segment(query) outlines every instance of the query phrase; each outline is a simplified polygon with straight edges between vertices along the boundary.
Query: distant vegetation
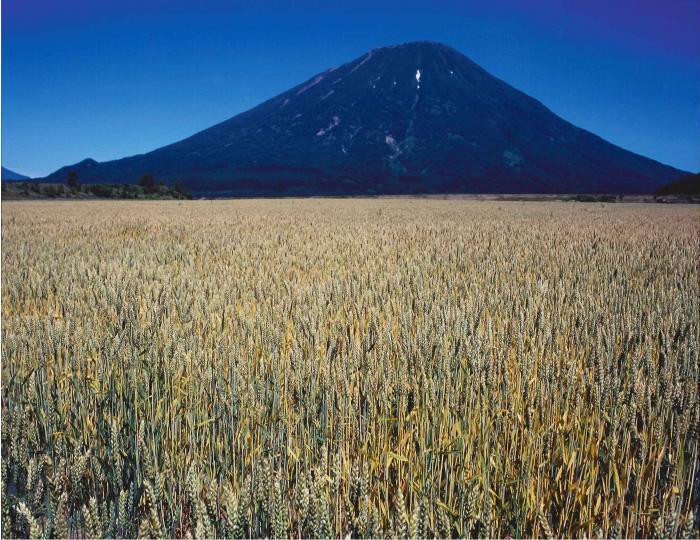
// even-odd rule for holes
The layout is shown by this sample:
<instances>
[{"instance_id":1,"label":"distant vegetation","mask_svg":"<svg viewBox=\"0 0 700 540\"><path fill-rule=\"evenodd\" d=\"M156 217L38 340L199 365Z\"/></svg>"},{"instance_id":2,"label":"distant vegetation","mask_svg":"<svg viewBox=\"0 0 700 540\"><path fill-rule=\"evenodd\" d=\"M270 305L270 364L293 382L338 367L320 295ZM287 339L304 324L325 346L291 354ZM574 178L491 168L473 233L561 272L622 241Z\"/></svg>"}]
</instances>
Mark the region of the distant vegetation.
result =
<instances>
[{"instance_id":1,"label":"distant vegetation","mask_svg":"<svg viewBox=\"0 0 700 540\"><path fill-rule=\"evenodd\" d=\"M117 199L191 199L192 195L180 181L168 186L163 183L157 183L152 175L144 175L137 184L80 184L77 173L70 171L65 183L46 183L29 181L23 182L2 182L2 195L6 198L42 198L83 199L94 198Z\"/></svg>"},{"instance_id":2,"label":"distant vegetation","mask_svg":"<svg viewBox=\"0 0 700 540\"><path fill-rule=\"evenodd\" d=\"M391 538L698 538L697 511L700 505L699 305L697 251L697 208L691 206L357 199L327 200L214 201L210 204L159 202L8 203L2 211L2 537Z\"/></svg>"}]
</instances>

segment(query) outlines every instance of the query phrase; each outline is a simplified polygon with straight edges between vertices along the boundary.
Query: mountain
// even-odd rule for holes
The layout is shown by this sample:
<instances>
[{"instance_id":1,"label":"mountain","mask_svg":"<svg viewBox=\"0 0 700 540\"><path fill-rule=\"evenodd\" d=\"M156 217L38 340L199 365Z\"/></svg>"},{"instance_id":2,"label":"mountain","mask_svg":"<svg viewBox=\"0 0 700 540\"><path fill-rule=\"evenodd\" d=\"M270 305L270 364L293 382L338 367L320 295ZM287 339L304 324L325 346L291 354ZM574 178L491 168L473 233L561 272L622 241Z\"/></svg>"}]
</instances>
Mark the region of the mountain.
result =
<instances>
[{"instance_id":1,"label":"mountain","mask_svg":"<svg viewBox=\"0 0 700 540\"><path fill-rule=\"evenodd\" d=\"M697 173L684 176L668 184L663 186L656 191L656 195L700 195L700 173Z\"/></svg>"},{"instance_id":2,"label":"mountain","mask_svg":"<svg viewBox=\"0 0 700 540\"><path fill-rule=\"evenodd\" d=\"M29 180L30 177L20 174L4 167L1 167L1 176L2 180L9 180L14 181L25 180Z\"/></svg>"},{"instance_id":3,"label":"mountain","mask_svg":"<svg viewBox=\"0 0 700 540\"><path fill-rule=\"evenodd\" d=\"M196 193L242 196L255 195L342 195L384 193L650 193L684 172L625 150L563 120L534 99L494 77L455 49L434 42L418 42L376 49L340 67L327 70L252 109L176 143L143 154L101 163L89 159L54 172L46 180L63 181L70 170L77 171L80 182L135 182L144 173L154 174L157 180L181 180Z\"/></svg>"}]
</instances>

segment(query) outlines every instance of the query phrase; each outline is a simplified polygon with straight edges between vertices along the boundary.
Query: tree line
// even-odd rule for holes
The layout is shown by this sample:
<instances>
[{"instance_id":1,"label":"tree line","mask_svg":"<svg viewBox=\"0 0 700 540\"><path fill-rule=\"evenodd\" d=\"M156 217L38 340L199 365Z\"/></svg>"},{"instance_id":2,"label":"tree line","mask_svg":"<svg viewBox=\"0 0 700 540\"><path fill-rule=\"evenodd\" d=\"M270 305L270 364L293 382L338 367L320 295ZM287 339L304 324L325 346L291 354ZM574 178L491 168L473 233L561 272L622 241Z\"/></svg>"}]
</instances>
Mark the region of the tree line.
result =
<instances>
[{"instance_id":1,"label":"tree line","mask_svg":"<svg viewBox=\"0 0 700 540\"><path fill-rule=\"evenodd\" d=\"M163 181L156 182L154 175L148 174L141 176L136 185L130 184L93 184L82 186L79 181L78 175L76 171L69 171L66 180L66 184L71 192L76 193L82 190L90 192L98 196L114 198L120 198L120 194L127 195L122 198L137 198L140 192L147 195L174 196L177 198L186 198L191 199L192 195L181 180L178 180L168 187ZM137 187L141 189L133 189Z\"/></svg>"}]
</instances>

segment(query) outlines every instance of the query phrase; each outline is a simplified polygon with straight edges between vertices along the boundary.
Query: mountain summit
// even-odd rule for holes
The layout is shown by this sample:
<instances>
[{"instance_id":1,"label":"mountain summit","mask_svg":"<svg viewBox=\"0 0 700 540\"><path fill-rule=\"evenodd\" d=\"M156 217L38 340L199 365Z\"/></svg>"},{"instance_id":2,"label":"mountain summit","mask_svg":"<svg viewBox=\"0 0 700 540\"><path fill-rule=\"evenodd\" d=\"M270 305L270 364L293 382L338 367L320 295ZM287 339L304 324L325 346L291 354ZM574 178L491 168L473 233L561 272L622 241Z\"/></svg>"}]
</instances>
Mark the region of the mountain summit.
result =
<instances>
[{"instance_id":1,"label":"mountain summit","mask_svg":"<svg viewBox=\"0 0 700 540\"><path fill-rule=\"evenodd\" d=\"M142 174L151 173L159 180L181 180L194 192L237 196L258 195L343 195L385 193L640 193L651 192L684 172L625 150L563 120L534 99L493 76L453 48L433 42L418 42L375 49L340 67L327 70L252 109L176 143L140 155L102 163L89 160L55 171L48 180L63 180L69 170L76 170L81 182L135 182Z\"/></svg>"}]
</instances>

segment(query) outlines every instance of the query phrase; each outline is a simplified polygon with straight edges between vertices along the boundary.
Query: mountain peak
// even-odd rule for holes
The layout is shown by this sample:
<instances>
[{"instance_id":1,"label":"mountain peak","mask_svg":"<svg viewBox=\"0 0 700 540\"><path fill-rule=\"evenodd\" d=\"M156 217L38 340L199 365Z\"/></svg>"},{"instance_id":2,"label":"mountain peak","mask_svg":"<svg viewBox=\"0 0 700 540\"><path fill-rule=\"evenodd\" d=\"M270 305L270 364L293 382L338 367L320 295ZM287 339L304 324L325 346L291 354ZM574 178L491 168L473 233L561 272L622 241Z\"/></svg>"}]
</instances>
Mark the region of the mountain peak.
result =
<instances>
[{"instance_id":1,"label":"mountain peak","mask_svg":"<svg viewBox=\"0 0 700 540\"><path fill-rule=\"evenodd\" d=\"M494 192L589 192L647 193L683 173L622 149L562 120L534 99L499 80L452 47L432 41L418 41L373 49L341 66L320 73L256 107L179 142L144 154L105 163L88 162L74 166L83 182L134 182L143 174L152 173L160 180L181 180L195 192L217 192L223 195L269 195ZM51 177L65 175L66 167Z\"/></svg>"},{"instance_id":2,"label":"mountain peak","mask_svg":"<svg viewBox=\"0 0 700 540\"><path fill-rule=\"evenodd\" d=\"M429 40L421 40L417 41L413 41L396 44L388 45L372 49L374 51L381 51L385 50L388 51L405 49L409 50L438 51L443 51L447 50L457 52L455 49L443 43Z\"/></svg>"}]
</instances>

